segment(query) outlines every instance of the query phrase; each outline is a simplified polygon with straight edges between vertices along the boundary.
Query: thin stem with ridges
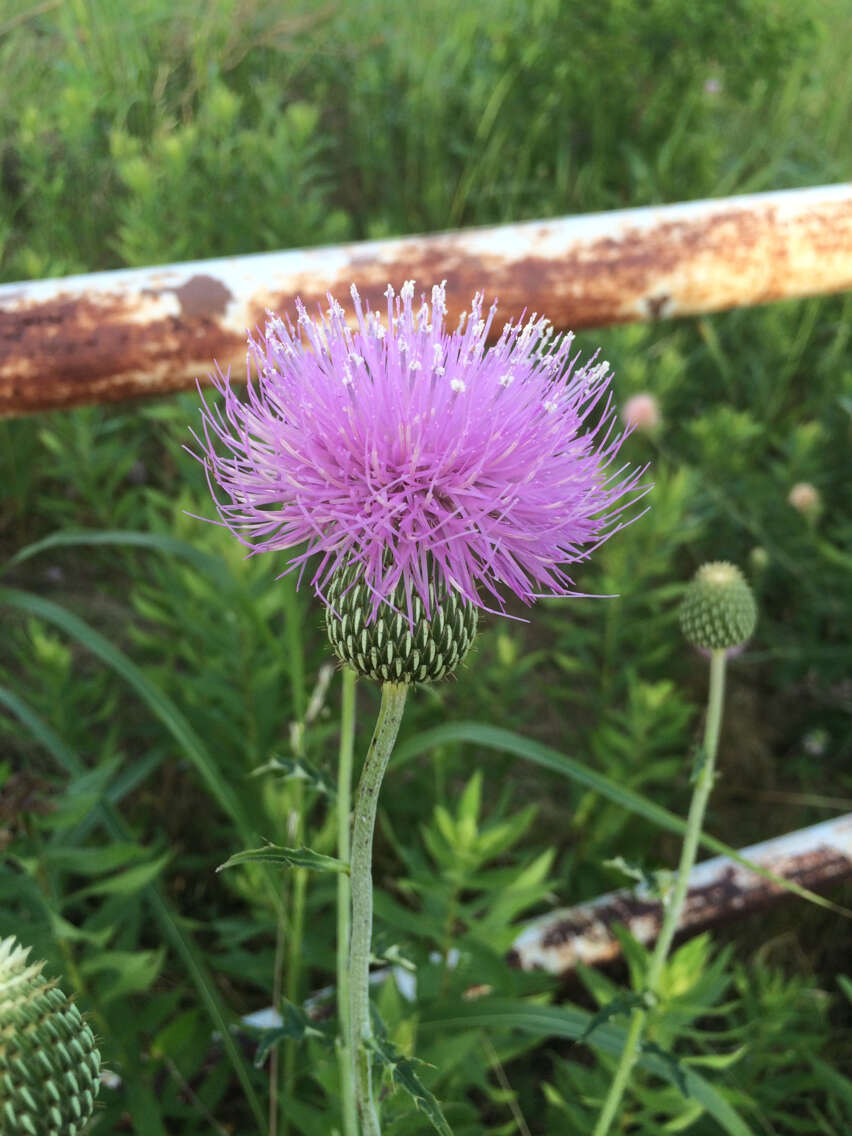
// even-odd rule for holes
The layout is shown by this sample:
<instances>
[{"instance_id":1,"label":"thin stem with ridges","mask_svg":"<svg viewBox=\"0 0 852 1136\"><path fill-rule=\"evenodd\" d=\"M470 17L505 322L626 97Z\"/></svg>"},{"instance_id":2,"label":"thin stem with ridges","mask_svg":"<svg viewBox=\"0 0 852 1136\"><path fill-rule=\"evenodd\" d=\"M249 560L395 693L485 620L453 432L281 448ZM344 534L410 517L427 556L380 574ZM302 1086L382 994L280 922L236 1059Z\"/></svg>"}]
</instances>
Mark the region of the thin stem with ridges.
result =
<instances>
[{"instance_id":1,"label":"thin stem with ridges","mask_svg":"<svg viewBox=\"0 0 852 1136\"><path fill-rule=\"evenodd\" d=\"M652 1000L656 995L666 959L673 940L689 886L689 877L695 861L707 804L713 786L714 769L723 709L726 653L724 649L712 651L708 703L703 749L697 772L674 890L665 905L663 923L651 959L646 980L646 991ZM643 1035L649 1010L638 1006L632 1013L627 1036L618 1066L592 1136L607 1136L616 1117L633 1068L639 1055Z\"/></svg>"},{"instance_id":2,"label":"thin stem with ridges","mask_svg":"<svg viewBox=\"0 0 852 1136\"><path fill-rule=\"evenodd\" d=\"M354 1069L350 1056L352 1049L349 1006L349 953L351 892L349 876L341 871L337 879L337 1001L341 1035L339 1053L344 1136L358 1136L357 1109ZM350 859L351 788L354 745L356 672L346 666L343 671L337 794L337 858L347 864Z\"/></svg>"},{"instance_id":3,"label":"thin stem with ridges","mask_svg":"<svg viewBox=\"0 0 852 1136\"><path fill-rule=\"evenodd\" d=\"M301 613L294 579L290 576L284 580L283 598L287 660L294 716L290 731L291 745L297 757L304 757L305 716L307 700L304 658L301 631ZM290 874L289 921L286 956L286 995L289 1002L299 1004L302 980L302 942L307 879L307 870L296 869ZM291 1039L284 1043L284 1083L279 1102L281 1136L289 1136L290 1126L287 1105L294 1093L296 1069L297 1043ZM290 787L290 804L288 820L288 843L298 846L302 844L304 832L304 787L302 781L295 781Z\"/></svg>"},{"instance_id":4,"label":"thin stem with ridges","mask_svg":"<svg viewBox=\"0 0 852 1136\"><path fill-rule=\"evenodd\" d=\"M372 1035L369 993L369 968L372 928L372 845L379 791L399 729L407 693L406 684L385 683L382 687L381 707L356 794L353 823L350 880L352 899L352 918L349 957L349 995L351 1044L350 1059L352 1064L362 1136L380 1136L379 1114L373 1093L370 1055L368 1043Z\"/></svg>"}]
</instances>

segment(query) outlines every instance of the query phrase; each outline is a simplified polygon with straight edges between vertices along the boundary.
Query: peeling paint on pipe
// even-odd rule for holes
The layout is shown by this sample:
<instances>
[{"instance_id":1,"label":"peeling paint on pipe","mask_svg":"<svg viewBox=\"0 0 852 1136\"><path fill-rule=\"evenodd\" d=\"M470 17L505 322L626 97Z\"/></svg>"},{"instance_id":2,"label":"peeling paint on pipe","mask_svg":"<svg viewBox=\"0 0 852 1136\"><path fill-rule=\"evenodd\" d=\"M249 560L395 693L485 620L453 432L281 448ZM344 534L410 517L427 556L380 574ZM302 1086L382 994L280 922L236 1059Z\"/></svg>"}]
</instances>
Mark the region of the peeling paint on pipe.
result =
<instances>
[{"instance_id":1,"label":"peeling paint on pipe","mask_svg":"<svg viewBox=\"0 0 852 1136\"><path fill-rule=\"evenodd\" d=\"M674 317L852 289L852 183L620 211L414 237L238 257L0 286L0 417L183 389L210 371L213 358L222 366L244 367L246 329L263 322L266 310L291 310L298 295L310 306L324 301L328 291L346 300L351 282L375 305L387 283L413 278L425 289L446 277L450 317L466 307L475 289L500 298L501 312L515 318L524 310L544 312L558 328L584 328L631 321Z\"/></svg>"},{"instance_id":2,"label":"peeling paint on pipe","mask_svg":"<svg viewBox=\"0 0 852 1136\"><path fill-rule=\"evenodd\" d=\"M568 974L580 962L593 967L616 958L622 949L611 928L619 923L644 945L656 940L662 921L662 904L640 888L615 891L574 907L555 911L531 923L514 942L509 961L525 970L539 969L555 974ZM812 889L852 875L852 813L743 849L741 855L774 874ZM688 894L678 926L679 933L692 933L723 920L752 912L788 894L782 887L722 856L699 863L691 873Z\"/></svg>"}]
</instances>

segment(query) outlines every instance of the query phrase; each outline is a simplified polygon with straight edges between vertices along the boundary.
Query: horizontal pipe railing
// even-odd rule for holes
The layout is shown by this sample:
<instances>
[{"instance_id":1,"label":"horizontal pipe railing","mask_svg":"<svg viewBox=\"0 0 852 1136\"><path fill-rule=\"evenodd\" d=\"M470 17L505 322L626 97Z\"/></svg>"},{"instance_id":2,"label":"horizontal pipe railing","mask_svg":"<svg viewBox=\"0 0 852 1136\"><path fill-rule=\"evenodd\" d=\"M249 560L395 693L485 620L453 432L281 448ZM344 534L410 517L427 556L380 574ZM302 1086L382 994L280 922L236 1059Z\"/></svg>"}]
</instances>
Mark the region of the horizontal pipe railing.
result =
<instances>
[{"instance_id":1,"label":"horizontal pipe railing","mask_svg":"<svg viewBox=\"0 0 852 1136\"><path fill-rule=\"evenodd\" d=\"M614 891L574 907L555 910L532 922L517 938L510 953L511 962L525 970L539 969L555 974L567 974L580 963L594 967L617 958L622 948L612 928L621 924L643 945L655 942L663 920L663 903L642 888ZM775 876L815 890L852 875L852 814L847 814L743 849L740 855ZM723 856L699 863L690 874L689 888L677 932L690 934L728 919L752 913L791 893L781 885Z\"/></svg>"},{"instance_id":2,"label":"horizontal pipe railing","mask_svg":"<svg viewBox=\"0 0 852 1136\"><path fill-rule=\"evenodd\" d=\"M351 282L375 305L387 285L414 279L423 290L446 278L450 316L466 307L474 290L499 297L502 313L516 318L523 309L546 314L557 328L580 328L701 313L852 289L852 183L473 229L447 233L133 269L0 286L0 417L183 389L210 371L214 357L221 366L244 367L246 330L263 322L266 310L291 311L298 295L309 305L324 303L327 291L346 302Z\"/></svg>"}]
</instances>

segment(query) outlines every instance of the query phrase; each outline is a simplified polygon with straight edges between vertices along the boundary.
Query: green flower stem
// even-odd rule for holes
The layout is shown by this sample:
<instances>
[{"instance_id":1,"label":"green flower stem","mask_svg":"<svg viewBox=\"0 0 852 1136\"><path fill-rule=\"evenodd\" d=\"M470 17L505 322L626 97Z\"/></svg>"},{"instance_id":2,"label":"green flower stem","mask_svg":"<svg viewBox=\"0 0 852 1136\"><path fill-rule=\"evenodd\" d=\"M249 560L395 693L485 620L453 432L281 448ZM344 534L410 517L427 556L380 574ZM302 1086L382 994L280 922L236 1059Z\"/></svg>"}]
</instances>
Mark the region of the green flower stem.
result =
<instances>
[{"instance_id":1,"label":"green flower stem","mask_svg":"<svg viewBox=\"0 0 852 1136\"><path fill-rule=\"evenodd\" d=\"M378 1111L373 1095L370 1052L367 1044L372 1035L369 992L369 968L372 926L372 845L379 791L399 729L407 693L407 684L385 682L382 687L381 705L375 729L365 761L355 800L350 875L352 902L352 919L349 958L350 1051L362 1136L380 1136Z\"/></svg>"},{"instance_id":2,"label":"green flower stem","mask_svg":"<svg viewBox=\"0 0 852 1136\"><path fill-rule=\"evenodd\" d=\"M664 907L665 915L650 963L646 981L646 990L652 1001L656 997L664 965L675 934L688 889L690 872L694 866L706 808L714 780L714 767L723 710L726 652L722 649L712 651L708 702L701 767L697 771L675 886ZM638 1055L648 1015L647 1008L635 1008L632 1014L627 1036L618 1066L592 1136L607 1136L614 1121Z\"/></svg>"},{"instance_id":3,"label":"green flower stem","mask_svg":"<svg viewBox=\"0 0 852 1136\"><path fill-rule=\"evenodd\" d=\"M301 614L294 577L288 576L285 581L283 596L288 669L294 714L290 740L296 757L304 757L305 716L307 701L304 658L301 631ZM304 917L308 874L305 869L296 869L290 874L289 921L286 955L286 996L288 1001L297 1005L301 1002ZM297 1043L291 1039L284 1043L284 1085L279 1101L281 1136L289 1136L290 1128L288 1103L294 1095L296 1075ZM288 827L288 843L298 846L304 842L304 785L296 780L290 788ZM278 1067L271 1065L270 1074L274 1076L277 1090ZM270 1136L276 1136L275 1125L270 1124ZM276 1007L280 1009L280 987Z\"/></svg>"},{"instance_id":4,"label":"green flower stem","mask_svg":"<svg viewBox=\"0 0 852 1136\"><path fill-rule=\"evenodd\" d=\"M342 1040L339 1051L343 1127L345 1136L358 1136L357 1109L354 1069L350 1056L352 1046L350 1030L348 954L349 950L351 890L349 876L341 871L337 877L337 1001ZM337 858L346 863L350 860L350 835L351 789L354 744L356 671L348 667L343 667L337 795L337 823L338 827Z\"/></svg>"}]
</instances>

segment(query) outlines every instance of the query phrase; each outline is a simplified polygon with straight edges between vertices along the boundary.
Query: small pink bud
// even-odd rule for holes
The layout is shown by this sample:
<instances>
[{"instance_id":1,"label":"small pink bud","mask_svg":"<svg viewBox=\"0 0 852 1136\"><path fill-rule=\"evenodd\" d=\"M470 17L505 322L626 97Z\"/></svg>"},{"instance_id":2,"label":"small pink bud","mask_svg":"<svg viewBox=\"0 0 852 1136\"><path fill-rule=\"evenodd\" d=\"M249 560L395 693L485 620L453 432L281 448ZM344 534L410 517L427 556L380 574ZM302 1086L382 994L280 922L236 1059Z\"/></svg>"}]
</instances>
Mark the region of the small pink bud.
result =
<instances>
[{"instance_id":1,"label":"small pink bud","mask_svg":"<svg viewBox=\"0 0 852 1136\"><path fill-rule=\"evenodd\" d=\"M661 415L658 402L654 396L649 393L641 393L629 398L624 405L622 415L626 425L646 434L653 434L661 424Z\"/></svg>"}]
</instances>

